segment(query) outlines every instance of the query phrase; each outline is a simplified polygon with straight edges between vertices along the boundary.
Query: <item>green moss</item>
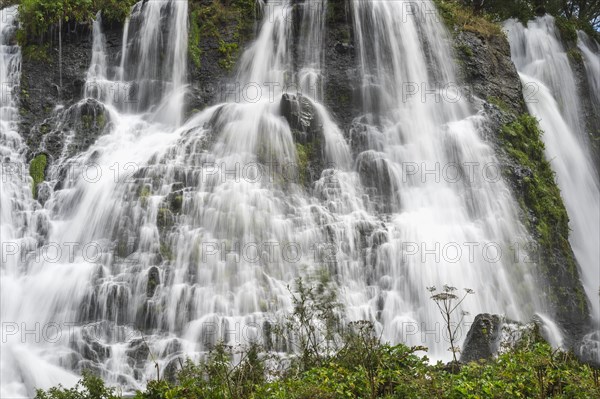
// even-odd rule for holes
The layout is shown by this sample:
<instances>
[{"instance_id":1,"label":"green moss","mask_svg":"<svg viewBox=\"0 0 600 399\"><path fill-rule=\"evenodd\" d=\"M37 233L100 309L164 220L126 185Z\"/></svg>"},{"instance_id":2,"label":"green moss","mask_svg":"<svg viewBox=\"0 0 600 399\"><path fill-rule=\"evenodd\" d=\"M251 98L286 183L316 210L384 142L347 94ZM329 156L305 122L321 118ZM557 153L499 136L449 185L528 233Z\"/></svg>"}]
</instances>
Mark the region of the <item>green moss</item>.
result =
<instances>
[{"instance_id":1,"label":"green moss","mask_svg":"<svg viewBox=\"0 0 600 399\"><path fill-rule=\"evenodd\" d=\"M198 68L201 66L201 62L200 55L201 57L200 40L199 11L196 8L190 14L189 38L188 41L188 53L191 60L194 65Z\"/></svg>"},{"instance_id":2,"label":"green moss","mask_svg":"<svg viewBox=\"0 0 600 399\"><path fill-rule=\"evenodd\" d=\"M555 181L554 174L549 163L544 156L544 145L541 139L541 131L535 118L527 114L523 114L513 122L503 127L501 133L501 138L504 143L504 147L510 156L520 164L531 171L531 175L523 178L523 190L522 195L524 203L535 215L535 229L538 233L540 242L546 246L564 246L568 239L569 230L567 213L561 198L560 191Z\"/></svg>"},{"instance_id":3,"label":"green moss","mask_svg":"<svg viewBox=\"0 0 600 399\"><path fill-rule=\"evenodd\" d=\"M548 292L548 298L561 317L569 317L575 309L580 310L582 318L587 316L587 301L579 279L577 265L569 243L569 218L558 187L555 180L555 175L544 155L544 145L541 139L542 133L535 118L527 114L524 114L502 128L500 136L502 144L507 154L516 163L522 166L526 173L517 178L520 190L516 194L519 202L525 213L531 216L526 219L529 229L539 244L539 265L543 274L551 288Z\"/></svg>"},{"instance_id":4,"label":"green moss","mask_svg":"<svg viewBox=\"0 0 600 399\"><path fill-rule=\"evenodd\" d=\"M82 115L81 120L82 125L84 129L88 130L91 129L91 128L93 124L93 117L90 115Z\"/></svg>"},{"instance_id":5,"label":"green moss","mask_svg":"<svg viewBox=\"0 0 600 399\"><path fill-rule=\"evenodd\" d=\"M104 113L100 113L96 118L96 123L98 127L102 129L103 128L106 126L106 117Z\"/></svg>"},{"instance_id":6,"label":"green moss","mask_svg":"<svg viewBox=\"0 0 600 399\"><path fill-rule=\"evenodd\" d=\"M510 112L510 107L504 101L497 97L491 96L487 98L487 102L496 106L502 111L508 113Z\"/></svg>"},{"instance_id":7,"label":"green moss","mask_svg":"<svg viewBox=\"0 0 600 399\"><path fill-rule=\"evenodd\" d=\"M304 144L296 143L297 160L298 174L299 183L303 184L308 181L308 169L311 158L313 154L313 146L310 144Z\"/></svg>"},{"instance_id":8,"label":"green moss","mask_svg":"<svg viewBox=\"0 0 600 399\"><path fill-rule=\"evenodd\" d=\"M201 67L201 52L200 45L203 39L210 38L216 39L219 45L218 50L221 56L218 65L225 70L231 70L235 64L239 55L241 46L251 33L255 18L255 0L213 0L209 5L195 1L190 1L190 24L188 46L188 52L191 60L196 67Z\"/></svg>"},{"instance_id":9,"label":"green moss","mask_svg":"<svg viewBox=\"0 0 600 399\"><path fill-rule=\"evenodd\" d=\"M37 198L37 186L45 180L45 174L47 163L47 156L44 154L40 154L34 157L30 163L29 172L33 180L32 185L32 191L34 198Z\"/></svg>"},{"instance_id":10,"label":"green moss","mask_svg":"<svg viewBox=\"0 0 600 399\"><path fill-rule=\"evenodd\" d=\"M583 58L581 52L576 48L571 48L567 53L570 59L576 63L580 64L583 63Z\"/></svg>"},{"instance_id":11,"label":"green moss","mask_svg":"<svg viewBox=\"0 0 600 399\"><path fill-rule=\"evenodd\" d=\"M182 208L183 200L183 196L181 195L174 195L170 197L170 200L169 204L171 209L174 213L178 213L181 212Z\"/></svg>"},{"instance_id":12,"label":"green moss","mask_svg":"<svg viewBox=\"0 0 600 399\"><path fill-rule=\"evenodd\" d=\"M226 70L231 70L235 64L239 50L238 44L236 42L228 43L220 39L219 46L219 51L223 57L219 61L219 65Z\"/></svg>"},{"instance_id":13,"label":"green moss","mask_svg":"<svg viewBox=\"0 0 600 399\"><path fill-rule=\"evenodd\" d=\"M174 259L174 255L170 248L167 244L161 243L160 246L160 253L162 257L166 260L170 260L169 261Z\"/></svg>"},{"instance_id":14,"label":"green moss","mask_svg":"<svg viewBox=\"0 0 600 399\"><path fill-rule=\"evenodd\" d=\"M472 48L467 45L463 44L462 44L458 46L457 47L458 51L465 56L469 57L469 58L474 56L474 54Z\"/></svg>"}]
</instances>

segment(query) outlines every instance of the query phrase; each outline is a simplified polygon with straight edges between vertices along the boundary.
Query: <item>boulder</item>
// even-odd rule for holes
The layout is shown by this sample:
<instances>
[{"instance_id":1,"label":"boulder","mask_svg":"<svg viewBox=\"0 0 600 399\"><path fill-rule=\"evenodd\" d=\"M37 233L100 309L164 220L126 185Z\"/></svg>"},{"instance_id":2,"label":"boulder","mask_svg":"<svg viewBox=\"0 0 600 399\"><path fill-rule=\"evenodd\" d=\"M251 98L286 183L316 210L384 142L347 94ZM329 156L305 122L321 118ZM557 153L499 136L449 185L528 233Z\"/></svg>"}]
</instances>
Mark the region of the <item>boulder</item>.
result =
<instances>
[{"instance_id":1,"label":"boulder","mask_svg":"<svg viewBox=\"0 0 600 399\"><path fill-rule=\"evenodd\" d=\"M503 321L501 316L492 314L479 314L476 317L466 337L461 354L460 361L464 363L472 361L477 361L481 359L490 359L497 353L500 347L502 332Z\"/></svg>"}]
</instances>

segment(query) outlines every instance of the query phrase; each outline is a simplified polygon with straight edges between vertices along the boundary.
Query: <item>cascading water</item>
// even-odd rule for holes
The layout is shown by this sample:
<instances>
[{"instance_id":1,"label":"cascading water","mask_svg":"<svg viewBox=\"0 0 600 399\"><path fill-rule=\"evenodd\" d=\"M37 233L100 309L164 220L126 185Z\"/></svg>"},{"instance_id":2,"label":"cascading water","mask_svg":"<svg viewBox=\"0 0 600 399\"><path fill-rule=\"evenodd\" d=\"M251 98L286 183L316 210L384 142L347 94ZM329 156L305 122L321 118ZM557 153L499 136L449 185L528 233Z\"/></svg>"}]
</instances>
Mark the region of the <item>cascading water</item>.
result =
<instances>
[{"instance_id":1,"label":"cascading water","mask_svg":"<svg viewBox=\"0 0 600 399\"><path fill-rule=\"evenodd\" d=\"M465 302L465 307L472 312L499 312L520 320L543 307L536 294L533 265L517 262L507 256L494 260L484 252L487 245L496 245L507 254L512 243L528 241L518 219L516 206L505 183L486 175L486 166L498 165L492 147L482 139L484 116L474 113L456 83L453 64L444 28L431 2L362 1L354 0L352 6L362 79L362 97L365 114L357 120L366 132L369 147L357 157L359 170L362 162L376 162L379 186L392 186L387 198L391 212L385 233L390 239L377 250L377 260L373 266L379 279L381 320L385 336L393 342L403 338L411 344L423 344L422 337L437 327L438 313L423 287L444 284L475 289L477 299ZM448 345L441 340L425 342L434 356L442 356ZM447 166L457 168L460 178L436 178L435 170L446 170ZM405 323L420 326L419 334L401 338ZM465 252L470 243L482 246L474 251L476 257L455 255L456 247ZM441 261L431 254L438 246L452 250ZM406 256L415 250L407 243L418 243L418 256ZM474 165L473 173L468 173L468 165Z\"/></svg>"},{"instance_id":2,"label":"cascading water","mask_svg":"<svg viewBox=\"0 0 600 399\"><path fill-rule=\"evenodd\" d=\"M433 358L449 358L436 307L424 287L447 284L474 289L478 298L464 302L468 311L502 313L519 320L545 308L537 297L534 266L514 257L514 245L529 241L508 188L496 174L498 164L491 146L483 138L485 118L459 96L446 34L431 2L420 2L423 8L407 14L406 1L351 1L362 86L363 115L356 118L352 128L367 139L353 161L351 147L321 101L325 0L308 2L295 9L291 0L268 3L258 37L242 55L230 86L224 88L225 102L206 109L182 123L187 43L187 1L168 0L137 2L126 24L119 65L109 65L100 15L93 25L93 44L84 100L57 116L60 129L89 104L108 121L91 147L74 154L67 139L60 157L50 164L46 178L56 189L36 212L2 211L2 225L25 227L7 237L31 240L38 250L52 246L63 249L56 257L13 256L2 270L2 318L23 326L59 324L63 333L53 340L11 346L11 369L2 368L3 383L14 397L32 393L33 388L72 382L84 366L99 371L106 380L133 390L155 375L154 358L163 374L171 373L183 356L197 359L218 340L233 344L265 337L270 322L292 307L288 287L296 277L330 273L351 320L372 319L386 340L429 346ZM2 190L2 200L19 196L34 209L29 183ZM318 159L310 174L305 170L309 155ZM419 89L444 100L421 99ZM20 138L8 151L23 164L17 153ZM21 213L40 222L13 220ZM299 30L295 39L294 18L300 18ZM271 349L287 350L281 342Z\"/></svg>"},{"instance_id":3,"label":"cascading water","mask_svg":"<svg viewBox=\"0 0 600 399\"><path fill-rule=\"evenodd\" d=\"M582 53L587 77L587 81L592 96L594 109L596 113L600 114L600 45L592 40L584 31L578 31L578 47Z\"/></svg>"},{"instance_id":4,"label":"cascading water","mask_svg":"<svg viewBox=\"0 0 600 399\"><path fill-rule=\"evenodd\" d=\"M543 138L546 148L546 155L557 175L557 181L562 193L569 216L572 230L571 241L575 255L581 268L583 283L592 305L593 316L598 322L600 315L600 305L597 300L597 291L600 281L598 270L600 227L597 222L600 217L600 196L597 176L588 149L588 138L583 134L578 110L577 91L574 75L569 63L568 56L561 43L552 16L545 16L529 22L526 29L522 24L512 20L505 24L511 46L512 57L519 72L525 88L535 89L535 93L526 92L524 97L533 96L527 105L531 113L539 118L541 127L544 132ZM590 61L586 66L592 74L598 63L597 54L583 52ZM593 79L598 78L594 76L590 84L596 84Z\"/></svg>"},{"instance_id":5,"label":"cascading water","mask_svg":"<svg viewBox=\"0 0 600 399\"><path fill-rule=\"evenodd\" d=\"M544 16L528 22L527 27L511 19L504 24L511 46L511 54L524 86L524 93L529 111L537 117L544 133L542 137L545 144L545 153L554 171L569 215L572 232L570 240L581 271L583 285L590 300L593 320L597 326L600 321L600 304L597 297L600 278L598 271L600 232L600 195L598 178L588 150L589 139L583 132L577 98L577 87L567 54L559 40L559 35L552 16ZM583 33L579 33L580 41L579 45L583 52L585 64L588 75L588 81L594 96L598 93L598 55L590 50ZM600 351L596 350L596 356L600 356Z\"/></svg>"},{"instance_id":6,"label":"cascading water","mask_svg":"<svg viewBox=\"0 0 600 399\"><path fill-rule=\"evenodd\" d=\"M2 97L0 101L0 156L2 160L2 178L0 184L0 244L2 248L2 267L0 273L0 300L2 332L0 367L1 388L0 396L8 398L30 396L25 386L48 386L63 381L67 383L75 382L76 378L58 365L45 360L48 349L42 345L26 345L21 334L12 334L26 325L32 329L29 333L35 335L35 329L41 321L36 313L26 313L26 306L21 307L20 300L35 292L48 292L39 285L43 284L44 278L34 281L38 276L28 275L21 260L28 258L37 245L37 241L44 238L36 232L36 227L47 225L47 220L32 198L31 181L23 154L25 147L18 133L18 120L17 95L19 88L21 65L21 52L15 37L16 28L17 6L0 10L0 80L2 84ZM27 291L33 287L36 291Z\"/></svg>"}]
</instances>

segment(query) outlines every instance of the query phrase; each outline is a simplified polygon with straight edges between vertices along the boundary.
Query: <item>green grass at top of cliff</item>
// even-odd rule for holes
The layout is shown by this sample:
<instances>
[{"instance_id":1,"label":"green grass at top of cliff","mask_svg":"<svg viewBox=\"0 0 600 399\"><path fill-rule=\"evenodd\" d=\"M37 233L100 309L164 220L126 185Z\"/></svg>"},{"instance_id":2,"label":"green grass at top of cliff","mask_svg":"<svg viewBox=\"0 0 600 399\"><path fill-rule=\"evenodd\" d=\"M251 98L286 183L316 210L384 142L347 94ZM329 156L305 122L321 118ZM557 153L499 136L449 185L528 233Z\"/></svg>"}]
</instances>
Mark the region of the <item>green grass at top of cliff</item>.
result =
<instances>
[{"instance_id":1,"label":"green grass at top of cliff","mask_svg":"<svg viewBox=\"0 0 600 399\"><path fill-rule=\"evenodd\" d=\"M123 21L129 14L131 6L136 3L136 0L22 0L19 5L19 19L21 23L21 32L18 36L21 45L26 44L28 40L37 40L45 35L50 29L61 21L65 23L73 22L82 23L89 23L94 19L98 11L101 11L105 21Z\"/></svg>"},{"instance_id":2,"label":"green grass at top of cliff","mask_svg":"<svg viewBox=\"0 0 600 399\"><path fill-rule=\"evenodd\" d=\"M29 170L30 175L33 179L32 184L32 191L34 198L37 198L37 186L45 180L45 172L47 164L47 156L44 154L39 154L31 160Z\"/></svg>"},{"instance_id":3,"label":"green grass at top of cliff","mask_svg":"<svg viewBox=\"0 0 600 399\"><path fill-rule=\"evenodd\" d=\"M458 0L434 0L439 14L448 28L452 31L456 29L476 33L484 37L488 37L503 34L502 30L499 24L493 21L490 15L486 14L477 14L469 7L465 6Z\"/></svg>"}]
</instances>

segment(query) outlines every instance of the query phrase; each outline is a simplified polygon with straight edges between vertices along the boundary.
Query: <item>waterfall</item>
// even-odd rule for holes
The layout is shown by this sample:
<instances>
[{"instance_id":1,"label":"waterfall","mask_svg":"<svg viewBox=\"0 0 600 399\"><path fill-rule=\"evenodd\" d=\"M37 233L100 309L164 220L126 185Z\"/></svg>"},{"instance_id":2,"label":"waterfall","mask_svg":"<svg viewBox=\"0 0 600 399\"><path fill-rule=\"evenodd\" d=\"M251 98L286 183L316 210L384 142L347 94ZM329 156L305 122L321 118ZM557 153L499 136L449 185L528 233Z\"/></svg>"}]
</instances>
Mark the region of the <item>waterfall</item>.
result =
<instances>
[{"instance_id":1,"label":"waterfall","mask_svg":"<svg viewBox=\"0 0 600 399\"><path fill-rule=\"evenodd\" d=\"M545 145L545 154L556 174L557 181L568 212L572 231L570 241L581 270L583 284L592 306L592 315L597 323L600 317L600 305L597 299L600 280L598 269L600 230L600 197L598 179L588 149L588 139L582 132L575 80L566 52L560 42L552 16L544 16L528 22L527 27L513 20L506 21L505 26L511 46L511 54L524 86L524 93L529 111L537 117L544 133L542 137ZM592 70L598 61L597 55L587 54L591 62L585 65Z\"/></svg>"},{"instance_id":2,"label":"waterfall","mask_svg":"<svg viewBox=\"0 0 600 399\"><path fill-rule=\"evenodd\" d=\"M2 251L0 282L2 338L0 352L2 353L0 365L2 385L1 386L0 397L29 397L33 392L26 390L26 385L47 388L60 382L71 383L76 382L76 377L58 365L45 361L47 347L34 343L30 345L25 344L21 329L26 325L32 328L29 333L35 336L42 320L34 313L26 313L25 306L20 306L21 299L47 291L43 287L44 277L32 285L31 276L27 276L20 261L28 257L37 246L37 240L44 239L35 231L37 226L43 227L47 222L37 205L32 199L32 183L23 154L25 145L18 133L18 125L19 115L17 106L21 67L21 49L16 43L15 33L17 28L17 5L0 10L0 80L2 84L2 97L0 101L0 156L2 160L2 176L0 184L0 244ZM41 297L35 299L36 307Z\"/></svg>"},{"instance_id":3,"label":"waterfall","mask_svg":"<svg viewBox=\"0 0 600 399\"><path fill-rule=\"evenodd\" d=\"M450 359L437 308L425 287L449 285L474 289L476 295L465 300L462 311L504 313L510 318L524 320L546 308L536 285L536 264L526 261L525 245L531 241L518 217L518 207L502 177L492 145L486 139L487 119L480 103L470 103L456 80L449 38L431 2L376 1L352 0L350 9L353 19L362 110L352 123L350 138L363 134L365 146L351 145L323 102L324 43L326 0L261 2L263 16L256 39L244 50L219 102L183 120L186 73L188 3L177 0L137 2L125 26L118 64L107 55L101 15L96 16L84 97L73 109L96 103L110 122L89 148L70 155L67 149L48 168L46 179L55 189L43 205L32 200L29 180L2 189L2 202L20 195L30 209L2 210L2 227L11 241L26 240L31 246L2 266L2 317L28 328L59 325L60 336L11 346L11 365L1 377L13 396L32 395L34 387L72 383L83 367L92 367L106 380L131 392L155 377L154 358L164 374L174 371L185 356L198 361L218 340L233 345L266 338L272 325L293 308L289 290L296 278L329 275L350 320L370 319L386 341L429 346L431 359ZM6 150L26 172L13 117L3 117L3 136L5 120L15 144ZM11 82L18 82L18 46L3 47L3 63L10 64ZM285 352L294 340L273 343L272 351ZM12 19L2 30L3 45L14 24ZM406 13L409 4L423 6Z\"/></svg>"},{"instance_id":4,"label":"waterfall","mask_svg":"<svg viewBox=\"0 0 600 399\"><path fill-rule=\"evenodd\" d=\"M596 113L600 113L600 47L597 43L590 39L586 33L582 31L578 31L578 47L582 53L587 77L587 81L590 87L590 92L594 101L594 109Z\"/></svg>"},{"instance_id":5,"label":"waterfall","mask_svg":"<svg viewBox=\"0 0 600 399\"><path fill-rule=\"evenodd\" d=\"M527 235L519 222L517 207L505 182L487 175L486 166L499 164L492 147L484 138L485 116L475 110L457 82L448 37L432 2L368 1L353 0L351 4L359 53L359 66L362 72L362 103L365 114L356 121L366 127L368 146L358 157L357 163L377 161L379 185L387 185L391 181L392 191L387 196L392 214L387 228L388 242L379 248L375 268L380 277L382 302L381 317L387 338L393 341L404 340L413 345L426 344L434 357L445 357L447 342L426 337L428 333L434 336L439 314L423 287L449 285L475 289L476 299L466 299L464 307L471 312L499 312L516 319L523 319L542 308L535 285L535 266L506 256L494 260L484 252L490 244L507 252L512 244L528 242ZM436 172L451 167L458 169L458 179L437 176ZM458 251L465 251L470 242L478 245L474 258L459 255ZM440 259L434 256L438 247L452 249L451 254ZM407 334L407 326L419 325L418 334ZM474 165L473 173L468 174L467 165ZM418 256L410 256L418 250Z\"/></svg>"}]
</instances>

